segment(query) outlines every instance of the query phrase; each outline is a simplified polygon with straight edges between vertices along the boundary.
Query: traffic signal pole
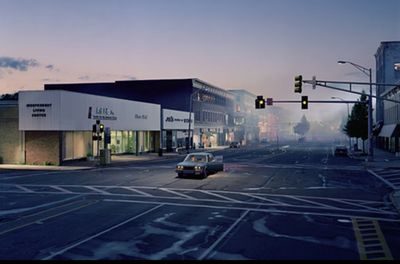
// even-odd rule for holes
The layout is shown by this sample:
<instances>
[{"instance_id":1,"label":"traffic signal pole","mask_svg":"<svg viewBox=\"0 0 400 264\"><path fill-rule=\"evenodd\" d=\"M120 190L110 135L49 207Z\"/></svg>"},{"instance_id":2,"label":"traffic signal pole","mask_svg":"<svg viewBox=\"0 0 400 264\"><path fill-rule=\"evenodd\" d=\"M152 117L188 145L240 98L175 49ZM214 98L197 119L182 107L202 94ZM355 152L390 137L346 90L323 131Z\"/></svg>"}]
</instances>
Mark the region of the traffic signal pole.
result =
<instances>
[{"instance_id":1,"label":"traffic signal pole","mask_svg":"<svg viewBox=\"0 0 400 264\"><path fill-rule=\"evenodd\" d=\"M331 101L323 100L310 100L307 102L312 103L362 103L364 102L356 101L335 101L329 100ZM272 102L277 103L298 103L296 104L303 102L300 100L279 100L275 101L275 100Z\"/></svg>"},{"instance_id":2,"label":"traffic signal pole","mask_svg":"<svg viewBox=\"0 0 400 264\"><path fill-rule=\"evenodd\" d=\"M317 85L323 87L341 91L351 93L358 94L362 95L363 93L352 90L352 85L368 85L370 89L369 94L368 101L365 103L368 103L368 146L368 155L370 160L373 161L373 131L372 104L372 100L374 97L382 100L389 101L397 103L400 103L400 101L395 100L372 94L372 85L379 86L397 86L396 84L376 83L372 83L372 73L370 67L369 72L369 83L361 82L350 82L330 81L326 81L316 80L315 75L312 80L303 80L304 83L311 84L314 90ZM340 84L349 85L349 90L328 85L328 83L333 84ZM298 85L296 81L297 75L295 78L295 92L298 92Z\"/></svg>"}]
</instances>

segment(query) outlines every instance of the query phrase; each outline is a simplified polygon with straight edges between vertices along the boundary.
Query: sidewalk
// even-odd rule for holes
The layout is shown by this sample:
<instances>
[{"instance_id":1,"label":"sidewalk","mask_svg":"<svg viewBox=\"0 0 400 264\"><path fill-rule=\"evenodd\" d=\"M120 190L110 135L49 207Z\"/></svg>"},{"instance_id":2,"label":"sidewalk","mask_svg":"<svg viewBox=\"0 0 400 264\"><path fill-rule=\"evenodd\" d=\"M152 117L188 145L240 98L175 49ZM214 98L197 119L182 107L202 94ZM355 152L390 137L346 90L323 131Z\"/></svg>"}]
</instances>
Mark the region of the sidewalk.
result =
<instances>
[{"instance_id":1,"label":"sidewalk","mask_svg":"<svg viewBox=\"0 0 400 264\"><path fill-rule=\"evenodd\" d=\"M111 163L106 165L101 165L99 160L88 160L84 159L78 160L64 161L62 166L40 165L11 164L0 164L0 169L19 170L44 170L48 171L79 170L86 170L101 167L112 167L124 165L134 162L167 159L179 157L183 159L188 154L184 151L180 153L176 152L170 152L164 153L160 156L156 153L145 153L137 156L128 154L114 155L111 156ZM228 146L222 146L211 148L190 150L190 152L198 152L203 151L208 152L212 152L225 149Z\"/></svg>"},{"instance_id":2,"label":"sidewalk","mask_svg":"<svg viewBox=\"0 0 400 264\"><path fill-rule=\"evenodd\" d=\"M135 155L111 155L111 163L106 165L100 165L100 160L96 159L90 160L83 159L79 160L64 161L61 166L41 165L10 164L0 164L0 169L19 170L48 170L53 171L84 170L91 169L99 167L111 167L118 166L137 161L143 161L154 160L167 159L170 157L176 157L180 155L177 153L163 153L163 156L159 157L157 153L148 153L137 156Z\"/></svg>"},{"instance_id":3,"label":"sidewalk","mask_svg":"<svg viewBox=\"0 0 400 264\"><path fill-rule=\"evenodd\" d=\"M400 157L395 157L397 156L393 153L374 148L374 155L373 160L369 160L368 161L367 156L360 156L354 155L354 151L352 157L354 159L360 160L364 161L362 163L365 167L370 168L383 168L400 169Z\"/></svg>"},{"instance_id":4,"label":"sidewalk","mask_svg":"<svg viewBox=\"0 0 400 264\"><path fill-rule=\"evenodd\" d=\"M367 156L362 156L358 157L354 156L352 158L360 160L364 160L362 163L366 169L399 169L400 171L400 157L395 157L397 156L393 153L388 152L383 150L374 148L374 155L373 160L366 160ZM395 190L390 194L390 198L395 206L398 210L400 213L400 190Z\"/></svg>"}]
</instances>

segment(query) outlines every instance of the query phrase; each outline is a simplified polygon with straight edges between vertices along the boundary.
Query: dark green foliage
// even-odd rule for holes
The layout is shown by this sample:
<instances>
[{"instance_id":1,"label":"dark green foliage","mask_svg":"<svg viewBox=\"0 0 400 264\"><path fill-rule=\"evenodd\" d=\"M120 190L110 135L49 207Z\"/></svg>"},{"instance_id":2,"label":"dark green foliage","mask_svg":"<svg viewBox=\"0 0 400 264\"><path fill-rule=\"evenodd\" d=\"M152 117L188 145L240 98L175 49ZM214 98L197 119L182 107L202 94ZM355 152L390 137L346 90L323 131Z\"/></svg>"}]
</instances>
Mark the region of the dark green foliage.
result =
<instances>
[{"instance_id":1,"label":"dark green foliage","mask_svg":"<svg viewBox=\"0 0 400 264\"><path fill-rule=\"evenodd\" d=\"M367 96L363 90L360 100L359 98L360 103L356 103L353 107L349 118L346 124L343 129L346 135L353 137L358 139L361 138L363 142L363 152L364 150L364 141L368 139L368 101Z\"/></svg>"}]
</instances>

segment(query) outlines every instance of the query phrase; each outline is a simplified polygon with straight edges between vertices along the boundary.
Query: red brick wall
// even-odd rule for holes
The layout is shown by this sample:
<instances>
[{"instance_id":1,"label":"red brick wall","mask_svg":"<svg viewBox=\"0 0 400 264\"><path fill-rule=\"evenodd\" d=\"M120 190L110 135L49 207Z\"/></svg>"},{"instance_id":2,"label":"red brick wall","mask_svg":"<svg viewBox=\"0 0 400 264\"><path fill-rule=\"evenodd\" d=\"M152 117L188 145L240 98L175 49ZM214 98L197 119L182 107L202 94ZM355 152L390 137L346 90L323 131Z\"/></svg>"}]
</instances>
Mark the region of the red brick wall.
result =
<instances>
[{"instance_id":1,"label":"red brick wall","mask_svg":"<svg viewBox=\"0 0 400 264\"><path fill-rule=\"evenodd\" d=\"M26 162L26 164L32 164L43 165L47 164L56 165L60 165L60 132L56 131L26 131L25 136Z\"/></svg>"}]
</instances>

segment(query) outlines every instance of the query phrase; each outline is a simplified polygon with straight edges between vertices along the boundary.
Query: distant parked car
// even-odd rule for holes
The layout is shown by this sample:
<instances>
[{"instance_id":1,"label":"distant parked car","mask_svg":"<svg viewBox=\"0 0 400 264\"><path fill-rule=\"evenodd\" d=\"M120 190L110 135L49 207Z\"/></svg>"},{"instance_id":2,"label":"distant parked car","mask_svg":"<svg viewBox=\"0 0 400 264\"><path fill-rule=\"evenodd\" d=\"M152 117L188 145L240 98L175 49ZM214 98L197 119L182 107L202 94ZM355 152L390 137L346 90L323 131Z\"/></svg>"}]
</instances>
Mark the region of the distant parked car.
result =
<instances>
[{"instance_id":1,"label":"distant parked car","mask_svg":"<svg viewBox=\"0 0 400 264\"><path fill-rule=\"evenodd\" d=\"M175 170L179 177L186 175L192 175L199 176L205 179L209 174L218 172L223 170L224 165L222 160L218 160L217 157L219 158L223 156L214 157L213 153L205 152L198 152L189 154L185 157L184 161L177 164Z\"/></svg>"},{"instance_id":2,"label":"distant parked car","mask_svg":"<svg viewBox=\"0 0 400 264\"><path fill-rule=\"evenodd\" d=\"M347 156L348 154L348 150L346 146L342 145L338 145L335 147L334 154L336 156Z\"/></svg>"},{"instance_id":3,"label":"distant parked car","mask_svg":"<svg viewBox=\"0 0 400 264\"><path fill-rule=\"evenodd\" d=\"M229 146L231 148L240 148L240 143L236 141L232 141Z\"/></svg>"}]
</instances>

